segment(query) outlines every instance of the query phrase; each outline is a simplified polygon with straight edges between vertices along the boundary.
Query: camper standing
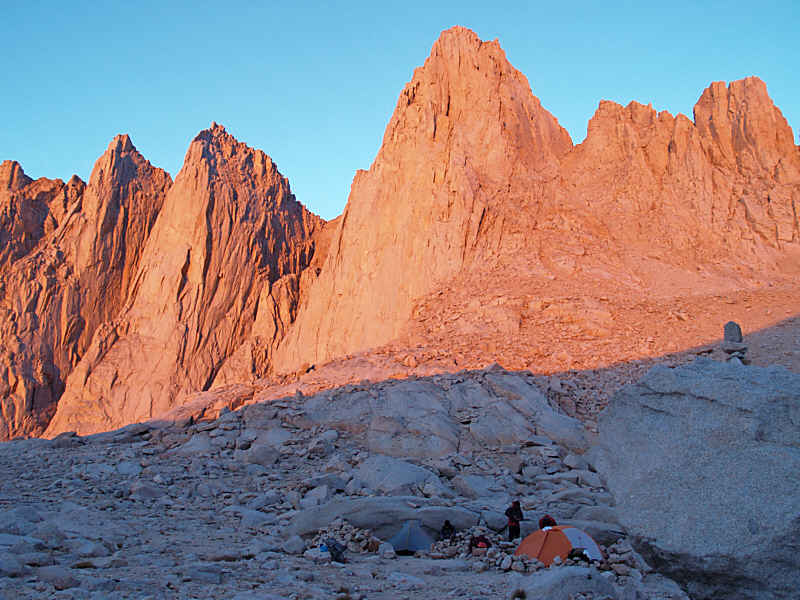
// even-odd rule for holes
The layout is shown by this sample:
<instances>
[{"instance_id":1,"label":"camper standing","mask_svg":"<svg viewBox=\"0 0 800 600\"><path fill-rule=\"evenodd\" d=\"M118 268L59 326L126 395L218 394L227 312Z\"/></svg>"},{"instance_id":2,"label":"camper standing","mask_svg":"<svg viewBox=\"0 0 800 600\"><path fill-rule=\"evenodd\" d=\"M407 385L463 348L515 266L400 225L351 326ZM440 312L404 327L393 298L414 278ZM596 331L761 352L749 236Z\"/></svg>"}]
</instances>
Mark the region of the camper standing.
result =
<instances>
[{"instance_id":1,"label":"camper standing","mask_svg":"<svg viewBox=\"0 0 800 600\"><path fill-rule=\"evenodd\" d=\"M512 505L504 512L508 519L509 542L513 542L516 538L520 537L520 521L525 519L521 510L519 501L514 501Z\"/></svg>"}]
</instances>

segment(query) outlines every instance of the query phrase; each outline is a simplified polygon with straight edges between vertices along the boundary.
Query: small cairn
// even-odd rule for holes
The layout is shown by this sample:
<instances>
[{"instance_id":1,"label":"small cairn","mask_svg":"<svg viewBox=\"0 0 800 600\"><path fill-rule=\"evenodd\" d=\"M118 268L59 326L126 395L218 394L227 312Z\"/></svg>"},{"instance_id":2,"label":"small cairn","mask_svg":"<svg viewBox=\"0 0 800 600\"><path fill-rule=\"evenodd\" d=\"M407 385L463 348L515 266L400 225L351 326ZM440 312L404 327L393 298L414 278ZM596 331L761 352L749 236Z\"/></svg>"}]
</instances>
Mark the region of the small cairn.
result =
<instances>
[{"instance_id":1,"label":"small cairn","mask_svg":"<svg viewBox=\"0 0 800 600\"><path fill-rule=\"evenodd\" d=\"M724 336L721 348L728 356L728 362L738 362L741 364L749 364L749 360L745 358L747 347L743 342L743 337L741 327L733 321L730 321L724 325Z\"/></svg>"},{"instance_id":2,"label":"small cairn","mask_svg":"<svg viewBox=\"0 0 800 600\"><path fill-rule=\"evenodd\" d=\"M500 536L488 528L479 526L474 526L469 529L455 534L452 541L448 540L442 540L436 543L430 552L418 552L416 555L433 559L441 559L456 558L470 561L474 572L483 572L487 570L514 571L522 573L531 573L545 566L537 560L532 560L526 556L515 556L516 543L504 541ZM469 544L471 537L484 535L492 544L491 548L475 548L469 553Z\"/></svg>"},{"instance_id":3,"label":"small cairn","mask_svg":"<svg viewBox=\"0 0 800 600\"><path fill-rule=\"evenodd\" d=\"M320 529L318 533L313 539L311 543L312 547L320 547L327 539L332 538L345 546L349 552L356 554L374 554L378 553L379 547L383 542L379 539L373 536L371 529L360 529L355 527L343 518L339 517L334 520L327 527Z\"/></svg>"},{"instance_id":4,"label":"small cairn","mask_svg":"<svg viewBox=\"0 0 800 600\"><path fill-rule=\"evenodd\" d=\"M602 571L608 571L607 579L620 585L625 585L629 579L640 581L644 575L648 573L652 570L644 561L633 549L629 543L623 539L619 539L616 543L608 547L604 553L607 561L598 567Z\"/></svg>"}]
</instances>

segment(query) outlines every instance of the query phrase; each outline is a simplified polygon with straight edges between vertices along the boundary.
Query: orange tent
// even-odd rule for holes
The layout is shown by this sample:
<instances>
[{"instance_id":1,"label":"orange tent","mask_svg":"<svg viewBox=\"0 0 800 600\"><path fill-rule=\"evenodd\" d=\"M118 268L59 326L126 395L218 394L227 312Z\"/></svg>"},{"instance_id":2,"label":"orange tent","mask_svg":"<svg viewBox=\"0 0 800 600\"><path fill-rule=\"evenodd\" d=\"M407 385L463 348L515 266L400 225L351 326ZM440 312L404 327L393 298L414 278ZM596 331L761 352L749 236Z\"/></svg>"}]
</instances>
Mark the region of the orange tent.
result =
<instances>
[{"instance_id":1,"label":"orange tent","mask_svg":"<svg viewBox=\"0 0 800 600\"><path fill-rule=\"evenodd\" d=\"M551 565L556 556L566 559L570 551L575 548L584 548L590 560L604 561L603 556L597 544L588 534L577 528L566 526L553 526L538 530L527 536L520 544L515 553L516 556L526 555L530 558L538 559L546 566Z\"/></svg>"}]
</instances>

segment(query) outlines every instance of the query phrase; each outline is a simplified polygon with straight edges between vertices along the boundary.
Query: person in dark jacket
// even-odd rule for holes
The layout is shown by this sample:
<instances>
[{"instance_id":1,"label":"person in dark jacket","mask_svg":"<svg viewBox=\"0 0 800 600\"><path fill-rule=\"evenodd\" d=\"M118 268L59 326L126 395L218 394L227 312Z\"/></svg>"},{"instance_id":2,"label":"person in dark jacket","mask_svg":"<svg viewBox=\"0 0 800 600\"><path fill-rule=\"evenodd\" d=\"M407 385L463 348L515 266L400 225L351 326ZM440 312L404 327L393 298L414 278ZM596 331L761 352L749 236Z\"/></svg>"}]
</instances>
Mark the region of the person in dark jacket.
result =
<instances>
[{"instance_id":1,"label":"person in dark jacket","mask_svg":"<svg viewBox=\"0 0 800 600\"><path fill-rule=\"evenodd\" d=\"M442 540L448 540L452 544L454 537L455 533L455 529L449 520L446 520L441 530Z\"/></svg>"},{"instance_id":2,"label":"person in dark jacket","mask_svg":"<svg viewBox=\"0 0 800 600\"><path fill-rule=\"evenodd\" d=\"M514 501L510 507L505 512L506 517L507 515L508 520L509 542L513 542L516 538L520 537L520 521L525 519L521 510L519 501Z\"/></svg>"},{"instance_id":3,"label":"person in dark jacket","mask_svg":"<svg viewBox=\"0 0 800 600\"><path fill-rule=\"evenodd\" d=\"M544 515L539 521L539 525L540 529L544 529L547 527L555 527L557 524L554 518L553 518L548 515Z\"/></svg>"},{"instance_id":4,"label":"person in dark jacket","mask_svg":"<svg viewBox=\"0 0 800 600\"><path fill-rule=\"evenodd\" d=\"M468 552L472 553L473 548L483 548L487 549L492 547L492 545L488 538L482 534L477 536L473 536L470 540L469 545Z\"/></svg>"}]
</instances>

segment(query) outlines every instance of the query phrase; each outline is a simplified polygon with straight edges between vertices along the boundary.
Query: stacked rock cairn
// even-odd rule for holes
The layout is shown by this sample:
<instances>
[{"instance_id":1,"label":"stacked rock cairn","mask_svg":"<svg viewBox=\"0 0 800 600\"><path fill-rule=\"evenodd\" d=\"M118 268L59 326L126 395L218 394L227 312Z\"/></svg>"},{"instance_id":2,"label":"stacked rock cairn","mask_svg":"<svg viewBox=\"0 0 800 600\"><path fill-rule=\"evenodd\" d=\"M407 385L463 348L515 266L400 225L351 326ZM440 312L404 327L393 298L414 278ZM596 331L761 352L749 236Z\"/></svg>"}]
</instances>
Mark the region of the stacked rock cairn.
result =
<instances>
[{"instance_id":1,"label":"stacked rock cairn","mask_svg":"<svg viewBox=\"0 0 800 600\"><path fill-rule=\"evenodd\" d=\"M745 357L747 351L747 347L743 342L743 337L741 327L733 321L730 321L724 325L724 338L721 346L723 351L728 354L728 361L741 364L749 364L750 360Z\"/></svg>"}]
</instances>

